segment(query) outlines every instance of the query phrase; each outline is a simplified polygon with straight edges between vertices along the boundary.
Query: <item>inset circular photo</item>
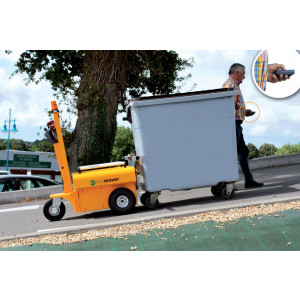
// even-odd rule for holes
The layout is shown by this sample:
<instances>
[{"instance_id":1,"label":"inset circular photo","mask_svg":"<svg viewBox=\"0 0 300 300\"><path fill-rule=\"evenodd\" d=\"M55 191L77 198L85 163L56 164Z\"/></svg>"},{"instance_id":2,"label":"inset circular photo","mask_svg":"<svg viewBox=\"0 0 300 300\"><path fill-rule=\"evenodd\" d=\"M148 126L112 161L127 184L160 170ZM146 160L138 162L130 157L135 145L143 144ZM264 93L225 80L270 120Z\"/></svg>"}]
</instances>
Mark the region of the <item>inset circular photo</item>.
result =
<instances>
[{"instance_id":1,"label":"inset circular photo","mask_svg":"<svg viewBox=\"0 0 300 300\"><path fill-rule=\"evenodd\" d=\"M295 50L278 51L274 50L262 50L256 57L253 64L252 75L254 82L257 88L266 95L270 97L280 99L288 97L297 92L300 88L300 54Z\"/></svg>"}]
</instances>

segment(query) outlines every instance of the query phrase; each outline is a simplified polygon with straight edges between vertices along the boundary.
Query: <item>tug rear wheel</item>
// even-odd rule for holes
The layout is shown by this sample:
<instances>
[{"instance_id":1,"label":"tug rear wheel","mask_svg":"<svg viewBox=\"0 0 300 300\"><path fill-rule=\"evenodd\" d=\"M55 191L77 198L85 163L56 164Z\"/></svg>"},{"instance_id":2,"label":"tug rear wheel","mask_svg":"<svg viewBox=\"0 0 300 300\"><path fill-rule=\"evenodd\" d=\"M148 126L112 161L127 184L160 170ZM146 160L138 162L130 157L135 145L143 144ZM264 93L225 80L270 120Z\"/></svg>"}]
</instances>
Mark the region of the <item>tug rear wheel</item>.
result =
<instances>
[{"instance_id":1,"label":"tug rear wheel","mask_svg":"<svg viewBox=\"0 0 300 300\"><path fill-rule=\"evenodd\" d=\"M136 199L133 193L129 190L124 188L122 188L115 190L110 196L109 201L109 205L112 211L118 214L125 214L131 211L132 211L135 206L136 202Z\"/></svg>"}]
</instances>

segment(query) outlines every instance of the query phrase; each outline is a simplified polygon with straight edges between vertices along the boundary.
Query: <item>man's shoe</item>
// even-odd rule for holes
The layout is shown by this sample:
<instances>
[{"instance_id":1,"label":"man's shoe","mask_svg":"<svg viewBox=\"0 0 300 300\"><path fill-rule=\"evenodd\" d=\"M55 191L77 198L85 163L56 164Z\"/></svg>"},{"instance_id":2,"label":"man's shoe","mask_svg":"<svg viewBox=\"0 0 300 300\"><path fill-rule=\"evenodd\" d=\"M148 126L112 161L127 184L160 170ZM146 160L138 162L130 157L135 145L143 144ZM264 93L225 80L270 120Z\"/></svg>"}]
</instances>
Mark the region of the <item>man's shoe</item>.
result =
<instances>
[{"instance_id":1,"label":"man's shoe","mask_svg":"<svg viewBox=\"0 0 300 300\"><path fill-rule=\"evenodd\" d=\"M252 181L254 182L246 183L245 184L245 188L251 188L260 187L264 185L263 183L258 183L260 182Z\"/></svg>"}]
</instances>

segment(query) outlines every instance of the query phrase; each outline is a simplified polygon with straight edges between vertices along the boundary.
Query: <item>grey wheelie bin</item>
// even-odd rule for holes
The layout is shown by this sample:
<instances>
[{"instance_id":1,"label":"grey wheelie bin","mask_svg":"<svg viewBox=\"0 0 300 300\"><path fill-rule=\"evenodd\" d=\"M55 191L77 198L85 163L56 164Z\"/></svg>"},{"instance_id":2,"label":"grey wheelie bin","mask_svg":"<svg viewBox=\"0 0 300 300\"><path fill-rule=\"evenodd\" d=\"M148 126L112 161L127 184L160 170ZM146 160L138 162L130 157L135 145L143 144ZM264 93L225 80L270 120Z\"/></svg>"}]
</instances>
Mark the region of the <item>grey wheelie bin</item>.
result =
<instances>
[{"instance_id":1,"label":"grey wheelie bin","mask_svg":"<svg viewBox=\"0 0 300 300\"><path fill-rule=\"evenodd\" d=\"M231 89L212 90L164 96L143 97L131 100L126 108L127 115L126 119L131 123L135 144L137 160L140 166L140 178L139 183L142 189L147 192L146 195L156 195L163 190L183 190L211 186L213 195L231 199L234 193L234 182L239 178L237 158L235 123L235 115L234 96L236 92ZM150 200L153 204L155 197Z\"/></svg>"}]
</instances>

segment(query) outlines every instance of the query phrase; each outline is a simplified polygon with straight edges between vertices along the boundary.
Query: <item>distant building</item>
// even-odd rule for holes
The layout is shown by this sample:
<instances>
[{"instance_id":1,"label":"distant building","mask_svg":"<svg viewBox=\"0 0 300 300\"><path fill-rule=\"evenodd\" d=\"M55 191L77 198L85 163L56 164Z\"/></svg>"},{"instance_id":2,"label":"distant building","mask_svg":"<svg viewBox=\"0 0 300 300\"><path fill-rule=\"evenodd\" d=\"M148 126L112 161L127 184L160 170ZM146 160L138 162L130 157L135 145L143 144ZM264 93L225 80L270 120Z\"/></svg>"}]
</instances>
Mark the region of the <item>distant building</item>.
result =
<instances>
[{"instance_id":1,"label":"distant building","mask_svg":"<svg viewBox=\"0 0 300 300\"><path fill-rule=\"evenodd\" d=\"M37 175L59 181L61 181L60 171L59 168L55 153L45 152L33 152L29 151L9 150L9 163L8 168L11 173L16 174L28 174ZM0 150L0 170L6 170L7 154L7 150Z\"/></svg>"}]
</instances>

